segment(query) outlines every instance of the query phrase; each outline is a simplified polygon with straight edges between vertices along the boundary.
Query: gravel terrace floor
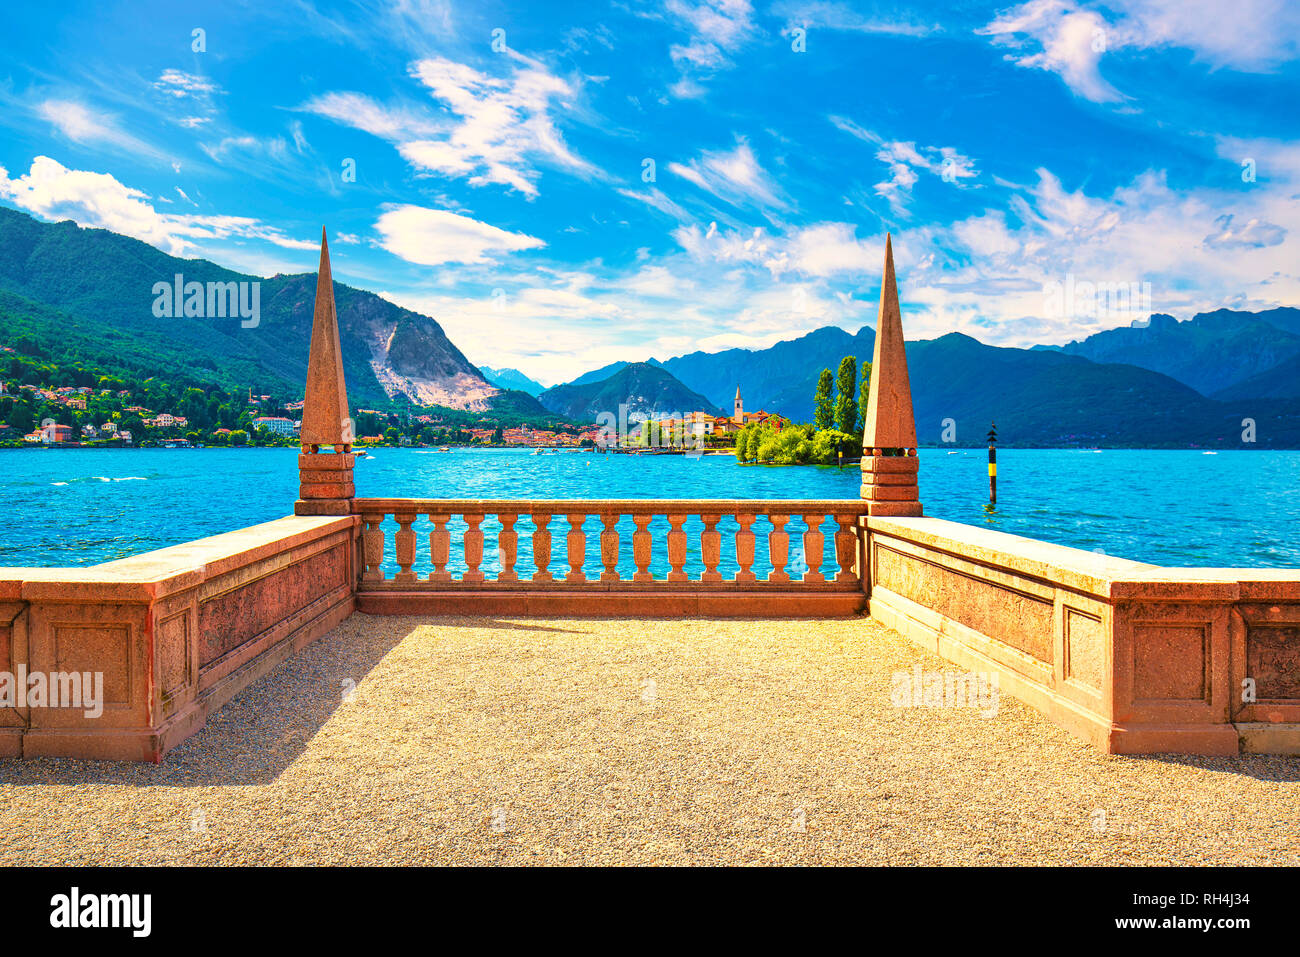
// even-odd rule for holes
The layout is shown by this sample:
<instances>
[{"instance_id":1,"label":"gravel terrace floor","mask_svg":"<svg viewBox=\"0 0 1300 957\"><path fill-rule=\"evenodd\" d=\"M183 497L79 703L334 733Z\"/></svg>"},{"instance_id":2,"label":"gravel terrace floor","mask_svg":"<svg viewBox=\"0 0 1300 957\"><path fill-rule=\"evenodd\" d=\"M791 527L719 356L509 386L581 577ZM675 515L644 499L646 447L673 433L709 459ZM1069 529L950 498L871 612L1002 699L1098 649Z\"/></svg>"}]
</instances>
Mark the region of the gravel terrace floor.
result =
<instances>
[{"instance_id":1,"label":"gravel terrace floor","mask_svg":"<svg viewBox=\"0 0 1300 957\"><path fill-rule=\"evenodd\" d=\"M972 708L894 707L890 688L895 671L955 669L867 619L803 621L414 619L355 616L234 699L160 766L43 760L0 762L0 863L149 864L905 864L1300 863L1300 759L1262 756L1234 758L1128 758L1100 755L1006 694L991 718Z\"/></svg>"}]
</instances>

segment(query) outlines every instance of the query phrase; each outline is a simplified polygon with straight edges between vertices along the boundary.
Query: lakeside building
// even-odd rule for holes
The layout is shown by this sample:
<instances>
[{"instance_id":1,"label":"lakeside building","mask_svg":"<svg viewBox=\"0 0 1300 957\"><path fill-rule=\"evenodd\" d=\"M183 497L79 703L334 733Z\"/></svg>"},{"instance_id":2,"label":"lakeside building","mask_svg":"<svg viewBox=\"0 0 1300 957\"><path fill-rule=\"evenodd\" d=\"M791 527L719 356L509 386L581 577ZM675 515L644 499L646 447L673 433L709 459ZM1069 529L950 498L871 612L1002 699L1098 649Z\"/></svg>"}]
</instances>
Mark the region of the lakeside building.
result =
<instances>
[{"instance_id":1,"label":"lakeside building","mask_svg":"<svg viewBox=\"0 0 1300 957\"><path fill-rule=\"evenodd\" d=\"M177 416L167 413L160 413L157 417L143 419L144 425L149 428L184 428L188 426L188 419L183 416Z\"/></svg>"},{"instance_id":2,"label":"lakeside building","mask_svg":"<svg viewBox=\"0 0 1300 957\"><path fill-rule=\"evenodd\" d=\"M714 419L713 435L726 435L738 431L738 427L730 417L726 416L719 416Z\"/></svg>"},{"instance_id":3,"label":"lakeside building","mask_svg":"<svg viewBox=\"0 0 1300 957\"><path fill-rule=\"evenodd\" d=\"M745 426L753 424L767 424L779 432L790 420L785 417L762 410L746 413L739 385L736 390L732 416L719 416L700 410L687 413L680 417L664 416L655 423L661 434L676 435L679 429L683 435L690 434L702 437L709 436L724 436L733 434Z\"/></svg>"},{"instance_id":4,"label":"lakeside building","mask_svg":"<svg viewBox=\"0 0 1300 957\"><path fill-rule=\"evenodd\" d=\"M72 444L78 441L74 428L66 425L51 424L46 426L40 431L41 441L47 445L66 444Z\"/></svg>"},{"instance_id":5,"label":"lakeside building","mask_svg":"<svg viewBox=\"0 0 1300 957\"><path fill-rule=\"evenodd\" d=\"M757 412L749 413L745 412L740 388L738 385L734 402L734 411L730 421L733 427L730 431L738 430L746 425L757 424L761 425L767 423L769 419L774 420L770 423L778 432L789 420L774 413L769 413L761 409Z\"/></svg>"},{"instance_id":6,"label":"lakeside building","mask_svg":"<svg viewBox=\"0 0 1300 957\"><path fill-rule=\"evenodd\" d=\"M700 436L712 435L716 431L717 417L705 411L695 411L683 415L683 428L688 433Z\"/></svg>"},{"instance_id":7,"label":"lakeside building","mask_svg":"<svg viewBox=\"0 0 1300 957\"><path fill-rule=\"evenodd\" d=\"M254 428L263 428L281 435L293 436L298 434L298 428L292 420L281 417L259 417L252 420Z\"/></svg>"}]
</instances>

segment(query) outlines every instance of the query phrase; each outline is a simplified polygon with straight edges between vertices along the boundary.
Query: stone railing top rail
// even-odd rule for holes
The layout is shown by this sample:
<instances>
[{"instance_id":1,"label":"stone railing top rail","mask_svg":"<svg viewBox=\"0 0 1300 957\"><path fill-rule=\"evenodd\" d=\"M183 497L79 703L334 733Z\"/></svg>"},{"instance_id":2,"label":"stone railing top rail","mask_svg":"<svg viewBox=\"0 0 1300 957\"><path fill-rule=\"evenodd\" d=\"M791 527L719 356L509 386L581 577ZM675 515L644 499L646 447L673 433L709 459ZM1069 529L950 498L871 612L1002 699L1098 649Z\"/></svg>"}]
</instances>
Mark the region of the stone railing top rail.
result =
<instances>
[{"instance_id":1,"label":"stone railing top rail","mask_svg":"<svg viewBox=\"0 0 1300 957\"><path fill-rule=\"evenodd\" d=\"M1035 579L1114 600L1162 599L1179 597L1206 600L1274 600L1300 596L1300 569L1208 568L1163 567L941 519L924 517L891 518L873 517L868 520L873 533L907 541L974 562L999 567Z\"/></svg>"},{"instance_id":2,"label":"stone railing top rail","mask_svg":"<svg viewBox=\"0 0 1300 957\"><path fill-rule=\"evenodd\" d=\"M347 529L356 522L355 518L290 516L265 523L92 566L80 567L0 567L0 601L41 600L78 601L149 601L271 556L281 555L333 533Z\"/></svg>"},{"instance_id":3,"label":"stone railing top rail","mask_svg":"<svg viewBox=\"0 0 1300 957\"><path fill-rule=\"evenodd\" d=\"M501 512L512 514L538 513L556 515L575 513L666 514L768 514L791 515L820 512L825 514L862 515L866 513L868 503L854 499L819 500L755 499L431 499L409 498L358 498L353 500L353 512L357 514L402 512L452 514L495 514Z\"/></svg>"}]
</instances>

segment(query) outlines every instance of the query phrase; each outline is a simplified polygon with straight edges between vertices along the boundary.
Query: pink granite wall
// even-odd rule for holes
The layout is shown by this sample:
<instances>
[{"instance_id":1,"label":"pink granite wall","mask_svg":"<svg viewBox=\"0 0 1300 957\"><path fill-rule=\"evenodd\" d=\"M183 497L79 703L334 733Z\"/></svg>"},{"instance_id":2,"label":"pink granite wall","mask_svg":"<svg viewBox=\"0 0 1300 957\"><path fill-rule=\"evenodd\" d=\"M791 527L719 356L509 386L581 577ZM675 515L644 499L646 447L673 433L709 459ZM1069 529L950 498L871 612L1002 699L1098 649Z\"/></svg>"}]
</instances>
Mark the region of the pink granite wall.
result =
<instances>
[{"instance_id":1,"label":"pink granite wall","mask_svg":"<svg viewBox=\"0 0 1300 957\"><path fill-rule=\"evenodd\" d=\"M104 713L88 718L81 709L27 708L0 717L0 753L25 756L54 756L155 761L205 724L207 715L302 646L330 629L354 610L356 522L351 518L295 517L86 569L0 569L0 667L12 671L21 662L31 671L103 673Z\"/></svg>"},{"instance_id":2,"label":"pink granite wall","mask_svg":"<svg viewBox=\"0 0 1300 957\"><path fill-rule=\"evenodd\" d=\"M996 670L1005 689L1040 710L1061 726L1107 751L1126 753L1173 752L1227 754L1245 750L1300 752L1300 573L1289 571L1161 568L935 519L869 519L868 557L870 614L943 657L977 670Z\"/></svg>"}]
</instances>

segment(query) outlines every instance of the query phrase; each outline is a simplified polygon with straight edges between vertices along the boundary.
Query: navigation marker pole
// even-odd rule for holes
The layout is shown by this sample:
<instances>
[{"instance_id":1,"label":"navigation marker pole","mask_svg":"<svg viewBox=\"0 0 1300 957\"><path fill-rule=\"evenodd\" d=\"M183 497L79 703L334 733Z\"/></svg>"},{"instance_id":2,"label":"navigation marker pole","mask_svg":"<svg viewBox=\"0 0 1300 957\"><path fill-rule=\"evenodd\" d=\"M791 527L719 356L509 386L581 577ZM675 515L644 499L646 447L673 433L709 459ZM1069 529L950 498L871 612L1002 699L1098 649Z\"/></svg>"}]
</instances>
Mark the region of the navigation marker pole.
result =
<instances>
[{"instance_id":1,"label":"navigation marker pole","mask_svg":"<svg viewBox=\"0 0 1300 957\"><path fill-rule=\"evenodd\" d=\"M989 443L988 451L989 496L991 505L995 505L997 500L997 494L996 490L997 484L996 447L997 436L995 423L991 423L987 438Z\"/></svg>"}]
</instances>

